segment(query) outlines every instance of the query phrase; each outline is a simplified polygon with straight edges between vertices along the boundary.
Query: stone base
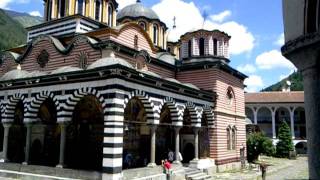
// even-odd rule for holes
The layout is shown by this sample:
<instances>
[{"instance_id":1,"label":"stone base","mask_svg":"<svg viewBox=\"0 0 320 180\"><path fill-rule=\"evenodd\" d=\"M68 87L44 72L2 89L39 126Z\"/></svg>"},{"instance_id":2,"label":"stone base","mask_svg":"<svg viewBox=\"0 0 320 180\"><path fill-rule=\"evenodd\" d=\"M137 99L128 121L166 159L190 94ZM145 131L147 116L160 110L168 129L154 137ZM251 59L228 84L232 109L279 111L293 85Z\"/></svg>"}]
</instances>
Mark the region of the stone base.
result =
<instances>
[{"instance_id":1,"label":"stone base","mask_svg":"<svg viewBox=\"0 0 320 180\"><path fill-rule=\"evenodd\" d=\"M158 166L154 163L150 163L146 166L148 167L152 167L151 168Z\"/></svg>"},{"instance_id":2,"label":"stone base","mask_svg":"<svg viewBox=\"0 0 320 180\"><path fill-rule=\"evenodd\" d=\"M215 161L212 159L206 158L208 159L202 159L194 160L190 161L189 166L191 168L204 169L208 169L214 167L215 167Z\"/></svg>"},{"instance_id":3,"label":"stone base","mask_svg":"<svg viewBox=\"0 0 320 180\"><path fill-rule=\"evenodd\" d=\"M220 172L231 171L241 170L241 162L235 162L226 164L221 165L217 165L216 168L216 172Z\"/></svg>"}]
</instances>

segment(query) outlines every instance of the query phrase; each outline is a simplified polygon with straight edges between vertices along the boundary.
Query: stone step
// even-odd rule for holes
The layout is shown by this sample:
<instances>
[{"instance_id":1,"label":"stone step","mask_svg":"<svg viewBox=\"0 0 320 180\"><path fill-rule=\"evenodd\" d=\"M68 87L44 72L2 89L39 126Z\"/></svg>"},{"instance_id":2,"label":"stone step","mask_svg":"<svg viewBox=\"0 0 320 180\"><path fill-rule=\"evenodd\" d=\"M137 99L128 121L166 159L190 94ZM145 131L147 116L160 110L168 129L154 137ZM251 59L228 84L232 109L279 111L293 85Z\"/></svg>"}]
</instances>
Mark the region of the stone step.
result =
<instances>
[{"instance_id":1,"label":"stone step","mask_svg":"<svg viewBox=\"0 0 320 180\"><path fill-rule=\"evenodd\" d=\"M204 175L193 178L190 179L194 180L208 180L213 178L209 175L204 174Z\"/></svg>"},{"instance_id":2,"label":"stone step","mask_svg":"<svg viewBox=\"0 0 320 180\"><path fill-rule=\"evenodd\" d=\"M212 179L212 176L208 175L200 170L199 169L185 168L185 172L186 180L207 180Z\"/></svg>"}]
</instances>

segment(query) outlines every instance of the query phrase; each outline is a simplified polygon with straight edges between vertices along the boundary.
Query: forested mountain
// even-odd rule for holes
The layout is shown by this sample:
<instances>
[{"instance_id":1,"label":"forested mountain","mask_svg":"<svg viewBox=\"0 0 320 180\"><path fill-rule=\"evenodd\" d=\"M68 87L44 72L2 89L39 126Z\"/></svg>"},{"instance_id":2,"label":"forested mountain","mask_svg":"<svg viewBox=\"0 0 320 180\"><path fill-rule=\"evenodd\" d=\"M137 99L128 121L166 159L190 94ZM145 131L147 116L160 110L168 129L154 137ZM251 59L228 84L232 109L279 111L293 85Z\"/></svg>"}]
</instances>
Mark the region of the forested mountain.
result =
<instances>
[{"instance_id":1,"label":"forested mountain","mask_svg":"<svg viewBox=\"0 0 320 180\"><path fill-rule=\"evenodd\" d=\"M291 91L302 91L304 90L303 85L303 78L301 73L299 72L295 72L289 76L288 77L273 85L262 90L263 91L281 91L284 86L286 86L287 81L290 81L291 83Z\"/></svg>"}]
</instances>

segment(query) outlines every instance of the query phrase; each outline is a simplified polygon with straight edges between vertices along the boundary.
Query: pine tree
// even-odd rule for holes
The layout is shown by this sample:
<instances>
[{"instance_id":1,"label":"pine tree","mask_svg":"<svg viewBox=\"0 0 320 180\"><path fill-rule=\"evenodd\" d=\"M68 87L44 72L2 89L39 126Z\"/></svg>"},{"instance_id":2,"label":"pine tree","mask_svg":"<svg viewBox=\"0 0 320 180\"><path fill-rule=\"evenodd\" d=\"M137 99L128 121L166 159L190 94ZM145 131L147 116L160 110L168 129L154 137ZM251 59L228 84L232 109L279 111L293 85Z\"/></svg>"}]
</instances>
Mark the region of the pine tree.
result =
<instances>
[{"instance_id":1,"label":"pine tree","mask_svg":"<svg viewBox=\"0 0 320 180\"><path fill-rule=\"evenodd\" d=\"M276 146L276 153L278 157L287 158L289 157L289 152L294 150L294 148L292 140L291 133L290 129L288 125L284 120L279 127L278 135L279 141Z\"/></svg>"}]
</instances>

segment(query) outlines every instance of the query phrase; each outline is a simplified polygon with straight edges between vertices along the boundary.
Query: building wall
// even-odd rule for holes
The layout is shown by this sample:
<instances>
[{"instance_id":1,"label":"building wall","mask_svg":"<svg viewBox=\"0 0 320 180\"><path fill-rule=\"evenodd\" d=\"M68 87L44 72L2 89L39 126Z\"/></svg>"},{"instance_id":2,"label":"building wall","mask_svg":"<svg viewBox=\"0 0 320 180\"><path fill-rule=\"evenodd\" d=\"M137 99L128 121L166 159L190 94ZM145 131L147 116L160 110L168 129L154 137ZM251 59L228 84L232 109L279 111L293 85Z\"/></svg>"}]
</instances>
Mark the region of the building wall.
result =
<instances>
[{"instance_id":1,"label":"building wall","mask_svg":"<svg viewBox=\"0 0 320 180\"><path fill-rule=\"evenodd\" d=\"M217 165L239 161L240 155L240 149L242 146L246 146L245 116L244 88L243 81L235 77L228 73L216 68L210 69L193 70L181 72L177 73L177 80L186 83L191 83L202 89L207 90L211 90L217 93L218 96L216 101L216 105L214 109L215 119L215 129L210 131L210 150L211 158L215 159ZM237 128L236 141L236 150L227 150L227 130L228 126L235 127ZM231 105L228 98L227 91L231 87L234 93L234 100Z\"/></svg>"}]
</instances>

